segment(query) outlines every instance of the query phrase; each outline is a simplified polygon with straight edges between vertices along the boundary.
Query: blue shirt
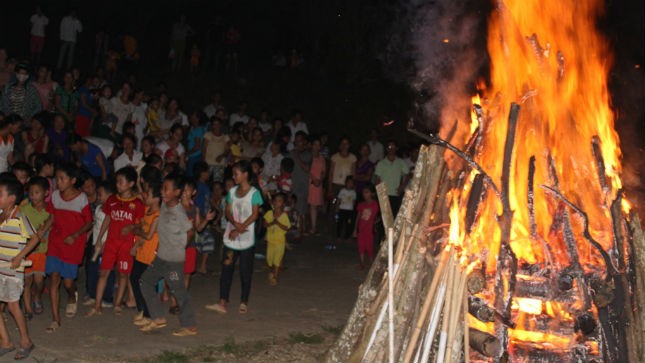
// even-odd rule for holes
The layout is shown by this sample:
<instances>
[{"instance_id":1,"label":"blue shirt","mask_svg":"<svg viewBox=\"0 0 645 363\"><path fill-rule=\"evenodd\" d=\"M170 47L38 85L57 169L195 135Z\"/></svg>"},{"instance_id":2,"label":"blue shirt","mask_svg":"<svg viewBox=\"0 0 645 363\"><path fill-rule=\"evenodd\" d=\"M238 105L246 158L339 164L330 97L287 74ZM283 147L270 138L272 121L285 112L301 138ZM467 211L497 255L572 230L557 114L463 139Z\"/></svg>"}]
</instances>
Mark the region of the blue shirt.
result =
<instances>
[{"instance_id":1,"label":"blue shirt","mask_svg":"<svg viewBox=\"0 0 645 363\"><path fill-rule=\"evenodd\" d=\"M205 131L204 126L199 126L195 127L190 127L187 140L187 150L192 150L195 146L195 140L197 137L200 141L204 139L203 138ZM193 153L186 156L190 157L195 157L201 155L201 148Z\"/></svg>"},{"instance_id":2,"label":"blue shirt","mask_svg":"<svg viewBox=\"0 0 645 363\"><path fill-rule=\"evenodd\" d=\"M77 113L83 116L90 118L92 115L92 113L90 109L84 107L83 105L80 101L81 96L85 95L86 99L86 102L91 105L92 101L92 95L89 89L85 87L80 87L78 90L79 96L78 109Z\"/></svg>"},{"instance_id":3,"label":"blue shirt","mask_svg":"<svg viewBox=\"0 0 645 363\"><path fill-rule=\"evenodd\" d=\"M202 217L206 215L206 213L209 209L210 194L210 190L207 184L198 181L196 184L196 195L195 204L197 208L198 208L200 212Z\"/></svg>"},{"instance_id":4,"label":"blue shirt","mask_svg":"<svg viewBox=\"0 0 645 363\"><path fill-rule=\"evenodd\" d=\"M93 177L102 177L102 171L98 162L97 157L100 157L102 160L104 165L107 165L105 157L98 146L88 142L88 148L87 153L81 155L81 163Z\"/></svg>"}]
</instances>

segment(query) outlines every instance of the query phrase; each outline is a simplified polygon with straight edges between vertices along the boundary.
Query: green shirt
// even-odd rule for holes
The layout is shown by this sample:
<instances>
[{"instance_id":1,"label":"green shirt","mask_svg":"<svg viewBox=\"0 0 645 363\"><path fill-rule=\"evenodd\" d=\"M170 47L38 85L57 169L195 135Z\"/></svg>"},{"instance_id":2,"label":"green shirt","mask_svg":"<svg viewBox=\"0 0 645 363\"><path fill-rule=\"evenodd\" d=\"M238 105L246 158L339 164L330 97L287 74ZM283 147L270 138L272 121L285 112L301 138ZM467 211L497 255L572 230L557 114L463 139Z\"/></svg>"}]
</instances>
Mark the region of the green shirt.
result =
<instances>
[{"instance_id":1,"label":"green shirt","mask_svg":"<svg viewBox=\"0 0 645 363\"><path fill-rule=\"evenodd\" d=\"M387 188L388 196L399 196L398 189L402 181L403 177L409 173L409 168L403 160L397 157L392 161L386 157L377 163L375 170L375 175L383 182L384 182Z\"/></svg>"},{"instance_id":2,"label":"green shirt","mask_svg":"<svg viewBox=\"0 0 645 363\"><path fill-rule=\"evenodd\" d=\"M33 227L36 232L50 215L45 207L40 211L33 207L33 205L29 202L28 202L20 206L20 210L23 215L27 218ZM43 236L38 245L31 253L47 253L47 244L48 246L47 236Z\"/></svg>"}]
</instances>

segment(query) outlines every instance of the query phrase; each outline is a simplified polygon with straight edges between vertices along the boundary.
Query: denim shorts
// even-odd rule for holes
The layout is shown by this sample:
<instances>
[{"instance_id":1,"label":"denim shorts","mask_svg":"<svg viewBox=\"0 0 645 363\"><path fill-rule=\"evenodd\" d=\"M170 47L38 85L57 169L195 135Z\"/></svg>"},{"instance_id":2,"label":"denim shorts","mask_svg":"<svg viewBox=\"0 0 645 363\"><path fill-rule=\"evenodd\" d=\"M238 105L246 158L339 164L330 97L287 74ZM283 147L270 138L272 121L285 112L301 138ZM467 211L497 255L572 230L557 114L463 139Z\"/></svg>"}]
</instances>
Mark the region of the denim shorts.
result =
<instances>
[{"instance_id":1,"label":"denim shorts","mask_svg":"<svg viewBox=\"0 0 645 363\"><path fill-rule=\"evenodd\" d=\"M78 265L74 264L70 264L63 261L57 257L53 256L47 256L45 272L47 275L51 275L53 273L59 273L63 279L76 279L78 274Z\"/></svg>"}]
</instances>

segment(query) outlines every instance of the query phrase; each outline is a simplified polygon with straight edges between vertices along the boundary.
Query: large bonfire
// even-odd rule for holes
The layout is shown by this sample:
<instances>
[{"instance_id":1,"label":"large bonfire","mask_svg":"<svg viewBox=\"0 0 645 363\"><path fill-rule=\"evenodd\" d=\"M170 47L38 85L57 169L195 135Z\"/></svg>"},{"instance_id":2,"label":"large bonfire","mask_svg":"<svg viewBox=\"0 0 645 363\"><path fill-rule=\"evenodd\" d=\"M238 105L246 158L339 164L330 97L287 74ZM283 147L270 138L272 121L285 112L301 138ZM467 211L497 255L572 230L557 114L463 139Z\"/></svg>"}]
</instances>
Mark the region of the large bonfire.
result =
<instances>
[{"instance_id":1,"label":"large bonfire","mask_svg":"<svg viewBox=\"0 0 645 363\"><path fill-rule=\"evenodd\" d=\"M463 361L598 362L644 361L643 306L643 240L640 223L621 192L621 154L607 85L612 53L594 25L603 8L602 0L571 1L498 0L489 21L488 47L491 63L489 86L480 81L472 112L470 128L455 133L456 125L443 123L442 138L425 134L426 139L435 145L423 150L416 169L415 178L406 192L406 201L394 224L395 236L394 266L384 266L385 244L361 291L355 309L340 339L327 356L329 361L351 361L458 362ZM466 162L445 164L444 159L455 152ZM393 293L388 300L387 279L394 283ZM394 326L392 342L388 344L390 323ZM393 311L393 322L385 316L390 307Z\"/></svg>"}]
</instances>

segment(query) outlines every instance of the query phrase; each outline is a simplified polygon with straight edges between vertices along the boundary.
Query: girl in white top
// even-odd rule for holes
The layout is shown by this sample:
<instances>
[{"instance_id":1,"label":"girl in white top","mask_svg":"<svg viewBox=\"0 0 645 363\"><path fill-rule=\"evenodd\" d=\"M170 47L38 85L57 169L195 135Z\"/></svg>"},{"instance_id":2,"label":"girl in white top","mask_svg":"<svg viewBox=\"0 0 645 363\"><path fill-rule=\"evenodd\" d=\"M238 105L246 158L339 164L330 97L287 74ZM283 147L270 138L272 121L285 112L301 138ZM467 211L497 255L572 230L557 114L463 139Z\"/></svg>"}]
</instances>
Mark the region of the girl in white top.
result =
<instances>
[{"instance_id":1,"label":"girl in white top","mask_svg":"<svg viewBox=\"0 0 645 363\"><path fill-rule=\"evenodd\" d=\"M224 258L222 264L222 271L220 279L220 298L218 303L206 306L207 309L226 314L236 261L239 260L241 283L241 303L239 309L239 313L246 313L250 292L253 269L255 238L255 222L258 218L260 205L263 203L260 191L251 185L253 178L250 162L243 160L233 165L233 176L236 186L231 189L226 197L225 215L228 220L223 238L224 247L223 252Z\"/></svg>"},{"instance_id":2,"label":"girl in white top","mask_svg":"<svg viewBox=\"0 0 645 363\"><path fill-rule=\"evenodd\" d=\"M14 139L10 132L9 128L9 124L4 120L0 122L0 173L8 171L9 165L12 164L14 159L13 155L14 145Z\"/></svg>"}]
</instances>

